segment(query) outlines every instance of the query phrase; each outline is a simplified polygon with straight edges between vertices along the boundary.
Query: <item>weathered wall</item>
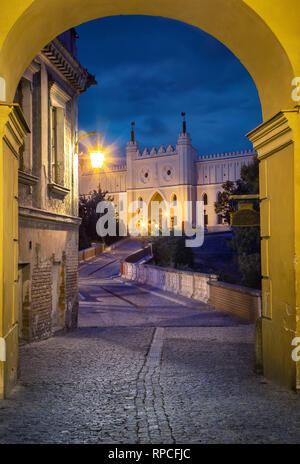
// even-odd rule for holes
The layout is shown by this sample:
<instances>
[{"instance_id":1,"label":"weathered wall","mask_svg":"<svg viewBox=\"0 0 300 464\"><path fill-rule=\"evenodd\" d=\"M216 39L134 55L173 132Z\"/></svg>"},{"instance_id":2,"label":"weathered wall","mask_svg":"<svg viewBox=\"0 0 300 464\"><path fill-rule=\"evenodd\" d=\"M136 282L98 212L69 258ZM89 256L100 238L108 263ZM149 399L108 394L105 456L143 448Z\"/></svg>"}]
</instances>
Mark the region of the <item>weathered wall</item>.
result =
<instances>
[{"instance_id":1,"label":"weathered wall","mask_svg":"<svg viewBox=\"0 0 300 464\"><path fill-rule=\"evenodd\" d=\"M78 229L76 225L66 225L62 223L52 222L32 217L28 218L21 216L19 226L20 232L19 267L29 266L30 279L31 283L27 293L23 292L23 309L21 338L31 341L46 338L52 335L55 330L75 327L77 321L78 299L78 257L77 253L78 245ZM57 265L59 269L58 284L56 291L53 291L54 279L53 269ZM52 301L55 296L56 301Z\"/></svg>"}]
</instances>

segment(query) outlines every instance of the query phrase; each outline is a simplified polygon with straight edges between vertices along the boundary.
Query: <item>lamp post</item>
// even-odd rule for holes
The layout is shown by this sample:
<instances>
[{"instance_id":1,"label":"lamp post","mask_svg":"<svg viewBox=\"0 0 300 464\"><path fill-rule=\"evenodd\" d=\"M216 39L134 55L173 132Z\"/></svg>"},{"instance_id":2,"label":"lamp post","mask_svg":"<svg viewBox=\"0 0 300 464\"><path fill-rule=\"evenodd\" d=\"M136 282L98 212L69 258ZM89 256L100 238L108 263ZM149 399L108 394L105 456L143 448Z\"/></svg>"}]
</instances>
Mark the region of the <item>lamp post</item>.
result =
<instances>
[{"instance_id":1,"label":"lamp post","mask_svg":"<svg viewBox=\"0 0 300 464\"><path fill-rule=\"evenodd\" d=\"M90 150L89 151L91 163L93 169L99 169L102 167L104 160L105 154L100 143L102 136L99 132L91 132L83 135L78 139L75 145L75 153L77 156L79 155L78 150L80 141L84 138L92 135L96 137L97 146Z\"/></svg>"}]
</instances>

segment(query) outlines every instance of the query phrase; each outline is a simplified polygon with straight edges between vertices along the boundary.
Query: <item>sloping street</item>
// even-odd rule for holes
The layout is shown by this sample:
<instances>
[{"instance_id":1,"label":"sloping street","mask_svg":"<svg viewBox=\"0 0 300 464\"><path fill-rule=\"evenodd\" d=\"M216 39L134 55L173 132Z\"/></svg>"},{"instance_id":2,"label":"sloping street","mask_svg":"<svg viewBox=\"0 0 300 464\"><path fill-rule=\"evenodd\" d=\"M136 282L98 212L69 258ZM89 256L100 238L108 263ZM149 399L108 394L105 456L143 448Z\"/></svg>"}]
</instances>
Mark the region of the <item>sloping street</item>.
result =
<instances>
[{"instance_id":1,"label":"sloping street","mask_svg":"<svg viewBox=\"0 0 300 464\"><path fill-rule=\"evenodd\" d=\"M120 260L141 246L139 240L126 240L116 248L80 265L80 301L79 328L71 333L57 333L52 339L20 346L20 380L11 397L0 403L0 443L240 443L298 443L300 435L300 401L296 394L274 385L253 373L254 327L201 303L154 289L123 281L119 275Z\"/></svg>"}]
</instances>

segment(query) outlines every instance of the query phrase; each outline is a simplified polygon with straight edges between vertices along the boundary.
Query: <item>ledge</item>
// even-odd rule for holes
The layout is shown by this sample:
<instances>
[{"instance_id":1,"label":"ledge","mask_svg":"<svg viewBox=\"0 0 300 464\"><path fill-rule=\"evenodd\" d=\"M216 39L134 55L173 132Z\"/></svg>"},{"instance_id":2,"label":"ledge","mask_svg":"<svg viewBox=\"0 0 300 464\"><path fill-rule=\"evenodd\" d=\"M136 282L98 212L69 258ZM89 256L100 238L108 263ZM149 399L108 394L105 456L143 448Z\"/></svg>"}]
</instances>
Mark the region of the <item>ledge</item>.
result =
<instances>
[{"instance_id":1,"label":"ledge","mask_svg":"<svg viewBox=\"0 0 300 464\"><path fill-rule=\"evenodd\" d=\"M39 178L31 174L24 171L18 170L18 181L23 184L26 185L32 186L38 183Z\"/></svg>"},{"instance_id":2,"label":"ledge","mask_svg":"<svg viewBox=\"0 0 300 464\"><path fill-rule=\"evenodd\" d=\"M70 192L70 189L67 188L62 186L55 183L50 183L49 182L48 187L50 193L60 197L63 198Z\"/></svg>"},{"instance_id":3,"label":"ledge","mask_svg":"<svg viewBox=\"0 0 300 464\"><path fill-rule=\"evenodd\" d=\"M252 296L261 297L261 291L257 289L254 289L246 287L228 283L223 282L219 281L209 281L209 285L216 286L214 287L219 287L230 290L245 294L248 294Z\"/></svg>"},{"instance_id":4,"label":"ledge","mask_svg":"<svg viewBox=\"0 0 300 464\"><path fill-rule=\"evenodd\" d=\"M81 222L81 218L72 216L65 215L61 215L53 212L31 207L27 207L19 206L19 216L22 218L29 219L31 222L32 220L43 221L53 223L61 223L65 225L79 226Z\"/></svg>"}]
</instances>

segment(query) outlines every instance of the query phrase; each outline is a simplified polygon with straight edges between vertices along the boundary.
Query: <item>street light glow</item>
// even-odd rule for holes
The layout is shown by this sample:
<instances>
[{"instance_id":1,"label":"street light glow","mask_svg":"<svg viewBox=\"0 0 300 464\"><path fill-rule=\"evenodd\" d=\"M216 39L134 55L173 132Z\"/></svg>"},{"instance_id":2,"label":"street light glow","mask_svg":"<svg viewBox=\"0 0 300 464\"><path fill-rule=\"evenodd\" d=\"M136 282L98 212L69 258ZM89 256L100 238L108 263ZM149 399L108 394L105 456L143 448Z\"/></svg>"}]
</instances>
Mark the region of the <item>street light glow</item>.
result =
<instances>
[{"instance_id":1,"label":"street light glow","mask_svg":"<svg viewBox=\"0 0 300 464\"><path fill-rule=\"evenodd\" d=\"M90 151L90 156L91 164L93 169L98 169L102 168L102 164L103 166L105 156L104 151L100 150L96 150L98 151Z\"/></svg>"}]
</instances>

